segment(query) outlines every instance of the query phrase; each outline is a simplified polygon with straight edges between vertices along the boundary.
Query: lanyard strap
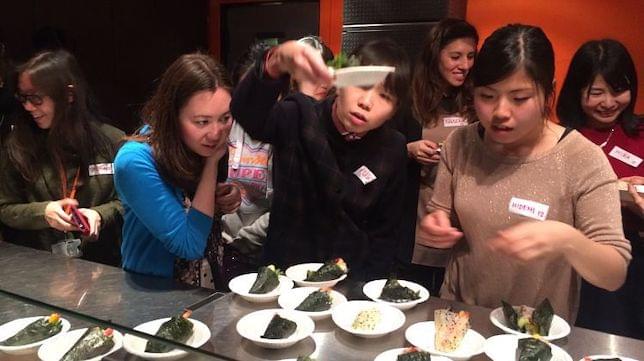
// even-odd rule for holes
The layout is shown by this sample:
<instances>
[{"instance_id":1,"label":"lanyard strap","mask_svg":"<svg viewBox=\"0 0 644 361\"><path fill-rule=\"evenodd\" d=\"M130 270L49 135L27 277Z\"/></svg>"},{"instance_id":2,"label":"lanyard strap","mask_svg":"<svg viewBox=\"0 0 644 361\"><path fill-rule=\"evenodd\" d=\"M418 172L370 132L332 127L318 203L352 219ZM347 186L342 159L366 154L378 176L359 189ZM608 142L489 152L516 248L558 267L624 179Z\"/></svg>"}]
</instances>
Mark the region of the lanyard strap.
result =
<instances>
[{"instance_id":1,"label":"lanyard strap","mask_svg":"<svg viewBox=\"0 0 644 361\"><path fill-rule=\"evenodd\" d=\"M59 174L61 178L61 190L62 198L70 198L74 199L76 195L76 191L77 189L80 170L80 166L77 170L73 182L71 190L67 194L67 178L65 169L61 165ZM64 210L66 213L70 213L71 206L67 205Z\"/></svg>"}]
</instances>

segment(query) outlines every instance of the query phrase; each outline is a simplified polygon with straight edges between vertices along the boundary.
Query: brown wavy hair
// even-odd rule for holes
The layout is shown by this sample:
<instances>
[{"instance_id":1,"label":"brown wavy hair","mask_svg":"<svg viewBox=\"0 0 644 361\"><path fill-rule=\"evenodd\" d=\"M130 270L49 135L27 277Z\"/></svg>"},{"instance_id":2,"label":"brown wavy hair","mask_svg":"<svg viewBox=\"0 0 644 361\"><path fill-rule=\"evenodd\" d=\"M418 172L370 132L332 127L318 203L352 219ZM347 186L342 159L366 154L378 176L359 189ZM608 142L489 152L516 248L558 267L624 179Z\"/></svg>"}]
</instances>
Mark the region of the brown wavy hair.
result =
<instances>
[{"instance_id":1,"label":"brown wavy hair","mask_svg":"<svg viewBox=\"0 0 644 361\"><path fill-rule=\"evenodd\" d=\"M474 117L471 82L469 75L462 87L452 89L443 78L439 71L440 53L443 48L456 39L465 38L472 38L477 44L479 39L476 29L464 20L447 18L441 21L432 28L426 39L420 56L417 61L412 82L412 108L415 118L424 126L434 126L440 113L444 111L442 102L445 93L452 92L455 111L465 114L471 121Z\"/></svg>"},{"instance_id":2,"label":"brown wavy hair","mask_svg":"<svg viewBox=\"0 0 644 361\"><path fill-rule=\"evenodd\" d=\"M163 74L156 90L152 96L144 105L141 112L141 116L150 127L149 131L144 134L140 134L130 139L147 141L152 147L157 169L162 177L172 185L190 193L194 192L201 175L204 159L189 149L182 140L179 118L180 111L194 94L201 91L216 91L219 87L230 92L232 87L226 71L224 67L208 55L200 53L184 54L174 61Z\"/></svg>"},{"instance_id":3,"label":"brown wavy hair","mask_svg":"<svg viewBox=\"0 0 644 361\"><path fill-rule=\"evenodd\" d=\"M18 75L26 74L37 89L53 100L55 112L50 129L44 130L38 128L31 115L22 106L17 112L14 129L9 135L7 151L11 160L24 179L29 182L35 181L42 173L42 158L48 156L56 167L79 166L81 180L88 177L88 167L98 154L107 159L114 159L115 149L109 139L98 130L98 125L107 119L101 115L91 91L74 56L65 50L40 52L18 68Z\"/></svg>"}]
</instances>

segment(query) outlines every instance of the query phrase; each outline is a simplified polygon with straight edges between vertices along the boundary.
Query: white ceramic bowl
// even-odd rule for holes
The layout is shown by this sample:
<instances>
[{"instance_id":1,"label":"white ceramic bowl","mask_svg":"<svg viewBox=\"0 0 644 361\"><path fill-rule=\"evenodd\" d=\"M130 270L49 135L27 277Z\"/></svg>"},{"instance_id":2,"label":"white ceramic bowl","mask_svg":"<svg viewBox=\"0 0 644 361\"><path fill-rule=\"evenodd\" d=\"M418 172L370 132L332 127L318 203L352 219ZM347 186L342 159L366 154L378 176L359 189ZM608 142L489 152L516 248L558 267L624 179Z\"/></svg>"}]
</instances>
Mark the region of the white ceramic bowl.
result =
<instances>
[{"instance_id":1,"label":"white ceramic bowl","mask_svg":"<svg viewBox=\"0 0 644 361\"><path fill-rule=\"evenodd\" d=\"M357 66L353 67L350 67L334 70L335 78L334 83L336 87L340 88L350 86L372 86L384 81L387 75L395 71L395 67L387 66Z\"/></svg>"},{"instance_id":2,"label":"white ceramic bowl","mask_svg":"<svg viewBox=\"0 0 644 361\"><path fill-rule=\"evenodd\" d=\"M305 281L307 275L307 271L315 271L319 269L324 263L303 263L305 264L300 264L289 267L285 272L286 276L295 282L298 286L311 287L321 288L328 287L332 287L339 282L343 280L347 277L347 273L333 280L317 282Z\"/></svg>"},{"instance_id":3,"label":"white ceramic bowl","mask_svg":"<svg viewBox=\"0 0 644 361\"><path fill-rule=\"evenodd\" d=\"M503 335L496 335L486 340L485 345L485 354L494 361L516 361L516 352L518 339L527 337L525 335L521 336L508 334ZM572 359L568 353L556 345L549 343L552 351L552 357L550 361L572 361Z\"/></svg>"},{"instance_id":4,"label":"white ceramic bowl","mask_svg":"<svg viewBox=\"0 0 644 361\"><path fill-rule=\"evenodd\" d=\"M44 343L38 350L38 357L43 361L59 361L74 345L86 332L88 328L84 328L67 332L64 337L53 338ZM121 348L123 343L123 335L116 330L113 330L112 338L113 336L114 346L109 351L93 358L83 361L99 361L104 357L115 352Z\"/></svg>"},{"instance_id":5,"label":"white ceramic bowl","mask_svg":"<svg viewBox=\"0 0 644 361\"><path fill-rule=\"evenodd\" d=\"M580 361L586 361L586 359L592 359L590 360L601 359L605 359L618 358L622 360L623 361L638 361L635 359L621 356L613 355L590 355L592 356L587 356L579 360Z\"/></svg>"},{"instance_id":6,"label":"white ceramic bowl","mask_svg":"<svg viewBox=\"0 0 644 361\"><path fill-rule=\"evenodd\" d=\"M399 280L400 285L407 287L415 291L420 291L420 298L416 300L404 302L391 302L380 299L381 292L387 280L385 279L381 279L368 282L363 287L363 292L367 297L376 302L383 303L392 306L401 310L407 310L412 308L418 304L426 301L429 299L430 295L428 290L422 286L413 282L403 280Z\"/></svg>"},{"instance_id":7,"label":"white ceramic bowl","mask_svg":"<svg viewBox=\"0 0 644 361\"><path fill-rule=\"evenodd\" d=\"M571 331L570 325L562 318L556 315L554 315L549 332L548 336L541 336L541 338L550 341L560 339L566 337ZM509 334L520 335L526 336L528 334L514 330L507 326L502 307L500 307L491 311L489 318L494 325Z\"/></svg>"},{"instance_id":8,"label":"white ceramic bowl","mask_svg":"<svg viewBox=\"0 0 644 361\"><path fill-rule=\"evenodd\" d=\"M279 297L279 295L293 287L293 281L285 276L279 275L279 285L270 292L262 294L252 294L248 292L257 278L257 273L250 273L235 277L229 282L228 286L231 291L249 302L258 303L262 303L274 301Z\"/></svg>"},{"instance_id":9,"label":"white ceramic bowl","mask_svg":"<svg viewBox=\"0 0 644 361\"><path fill-rule=\"evenodd\" d=\"M0 351L10 354L19 355L28 354L37 352L38 347L39 347L47 341L51 339L56 338L69 330L71 327L70 323L65 319L61 317L62 325L61 332L47 339L37 342L20 346L0 346ZM0 326L0 341L3 341L14 335L28 325L37 320L48 316L35 316L33 317L29 317L17 319L6 323Z\"/></svg>"},{"instance_id":10,"label":"white ceramic bowl","mask_svg":"<svg viewBox=\"0 0 644 361\"><path fill-rule=\"evenodd\" d=\"M371 338L380 337L392 332L402 327L405 322L406 318L403 312L396 308L380 303L369 301L349 301L334 308L332 312L332 318L335 324L342 329L354 335L366 338ZM368 310L373 308L377 309L381 314L381 318L375 329L370 331L353 329L352 325L358 314L362 311Z\"/></svg>"},{"instance_id":11,"label":"white ceramic bowl","mask_svg":"<svg viewBox=\"0 0 644 361\"><path fill-rule=\"evenodd\" d=\"M314 332L315 325L312 319L301 312L288 310L276 309L268 309L253 312L242 317L236 324L236 329L239 335L261 347L275 349L287 348L308 337ZM288 337L283 339L267 339L261 337L265 332L268 325L276 313L281 317L297 323L296 331Z\"/></svg>"},{"instance_id":12,"label":"white ceramic bowl","mask_svg":"<svg viewBox=\"0 0 644 361\"><path fill-rule=\"evenodd\" d=\"M477 332L471 329L468 330L459 347L454 352L441 352L435 349L434 343L435 331L435 326L434 321L418 322L410 326L405 333L405 337L411 344L432 354L432 355L445 356L456 361L465 361L476 355L481 354L484 350L485 342L485 338Z\"/></svg>"},{"instance_id":13,"label":"white ceramic bowl","mask_svg":"<svg viewBox=\"0 0 644 361\"><path fill-rule=\"evenodd\" d=\"M327 318L331 315L333 309L339 305L347 302L346 297L340 293L332 289L330 294L332 302L330 310L315 312L299 311L295 310L307 296L320 289L315 287L302 287L289 290L279 296L278 303L283 309L294 310L297 312L301 312L316 321Z\"/></svg>"},{"instance_id":14,"label":"white ceramic bowl","mask_svg":"<svg viewBox=\"0 0 644 361\"><path fill-rule=\"evenodd\" d=\"M180 359L188 354L187 352L179 349L174 349L168 352L162 353L155 353L145 352L148 340L127 333L124 338L123 345L126 351L132 354L147 360L163 360L167 361ZM203 322L193 319L187 319L193 323L193 334L184 344L194 348L198 348L204 345L212 337L209 328ZM138 331L153 335L156 333L162 324L171 318L164 318L151 321L138 325L133 329Z\"/></svg>"},{"instance_id":15,"label":"white ceramic bowl","mask_svg":"<svg viewBox=\"0 0 644 361\"><path fill-rule=\"evenodd\" d=\"M377 355L374 361L397 361L397 357L405 352L409 348L398 348L394 349L388 350ZM442 356L432 356L431 359L433 361L453 361L446 357Z\"/></svg>"}]
</instances>

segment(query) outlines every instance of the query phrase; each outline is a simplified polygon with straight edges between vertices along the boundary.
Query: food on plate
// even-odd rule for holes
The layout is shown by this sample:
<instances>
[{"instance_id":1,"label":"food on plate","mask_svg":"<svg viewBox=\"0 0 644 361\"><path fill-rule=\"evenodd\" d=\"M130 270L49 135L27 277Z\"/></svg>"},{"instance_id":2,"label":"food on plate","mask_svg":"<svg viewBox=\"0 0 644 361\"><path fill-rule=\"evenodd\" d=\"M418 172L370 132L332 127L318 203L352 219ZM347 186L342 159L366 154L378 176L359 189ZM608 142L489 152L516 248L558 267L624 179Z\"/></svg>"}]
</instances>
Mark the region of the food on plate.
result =
<instances>
[{"instance_id":1,"label":"food on plate","mask_svg":"<svg viewBox=\"0 0 644 361\"><path fill-rule=\"evenodd\" d=\"M1 342L0 345L5 346L20 346L38 342L58 334L62 329L62 322L59 314L54 313L49 316L41 318L31 323L12 336Z\"/></svg>"},{"instance_id":2,"label":"food on plate","mask_svg":"<svg viewBox=\"0 0 644 361\"><path fill-rule=\"evenodd\" d=\"M316 360L308 356L300 356L295 360L298 361L314 361Z\"/></svg>"},{"instance_id":3,"label":"food on plate","mask_svg":"<svg viewBox=\"0 0 644 361\"><path fill-rule=\"evenodd\" d=\"M415 347L409 347L401 354L397 356L397 361L431 361L430 353L422 351Z\"/></svg>"},{"instance_id":4,"label":"food on plate","mask_svg":"<svg viewBox=\"0 0 644 361\"><path fill-rule=\"evenodd\" d=\"M288 319L281 317L276 313L269 323L264 333L261 337L268 339L281 339L286 338L290 336L296 331L297 325L296 323Z\"/></svg>"},{"instance_id":5,"label":"food on plate","mask_svg":"<svg viewBox=\"0 0 644 361\"><path fill-rule=\"evenodd\" d=\"M416 300L420 298L420 291L415 291L407 287L401 285L396 278L391 278L387 280L387 281L382 290L382 292L379 298L385 301L398 303L411 301Z\"/></svg>"},{"instance_id":6,"label":"food on plate","mask_svg":"<svg viewBox=\"0 0 644 361\"><path fill-rule=\"evenodd\" d=\"M332 299L330 295L331 291L328 287L323 289L317 290L308 295L295 309L299 311L315 312L319 312L329 310L332 304Z\"/></svg>"},{"instance_id":7,"label":"food on plate","mask_svg":"<svg viewBox=\"0 0 644 361\"><path fill-rule=\"evenodd\" d=\"M66 352L60 361L78 361L93 358L104 354L110 351L114 347L113 332L111 328L104 329L97 326L86 329L87 330L79 340L75 343L71 349Z\"/></svg>"},{"instance_id":8,"label":"food on plate","mask_svg":"<svg viewBox=\"0 0 644 361\"><path fill-rule=\"evenodd\" d=\"M518 307L514 307L502 300L502 307L507 326L515 330L533 335L547 336L554 316L554 311L548 299L546 297L537 308L533 309L524 305Z\"/></svg>"},{"instance_id":9,"label":"food on plate","mask_svg":"<svg viewBox=\"0 0 644 361\"><path fill-rule=\"evenodd\" d=\"M434 341L436 350L443 352L451 352L457 350L470 327L469 316L470 318L469 312L464 311L454 312L450 309L438 309L434 311L435 333Z\"/></svg>"},{"instance_id":10,"label":"food on plate","mask_svg":"<svg viewBox=\"0 0 644 361\"><path fill-rule=\"evenodd\" d=\"M336 258L336 259L328 261L324 264L317 270L313 271L307 271L307 276L305 281L316 282L328 281L336 279L340 277L348 272L347 266L342 258Z\"/></svg>"},{"instance_id":11,"label":"food on plate","mask_svg":"<svg viewBox=\"0 0 644 361\"><path fill-rule=\"evenodd\" d=\"M185 343L193 333L193 328L194 326L192 322L187 319L191 316L191 311L185 311L183 314L176 316L165 322L160 326L155 335L162 338L182 343ZM155 341L148 341L146 347L145 352L154 353L163 353L171 351L174 347Z\"/></svg>"},{"instance_id":12,"label":"food on plate","mask_svg":"<svg viewBox=\"0 0 644 361\"><path fill-rule=\"evenodd\" d=\"M262 294L270 292L276 288L279 284L279 277L280 271L273 265L268 265L270 266L260 267L257 274L257 277L250 289L248 293L255 294Z\"/></svg>"},{"instance_id":13,"label":"food on plate","mask_svg":"<svg viewBox=\"0 0 644 361\"><path fill-rule=\"evenodd\" d=\"M359 331L374 331L381 319L381 312L376 308L371 308L366 310L359 312L352 324L352 329Z\"/></svg>"},{"instance_id":14,"label":"food on plate","mask_svg":"<svg viewBox=\"0 0 644 361\"><path fill-rule=\"evenodd\" d=\"M353 55L348 57L343 53L341 52L335 55L333 59L327 62L327 66L337 69L349 67L360 66L360 62L358 58Z\"/></svg>"},{"instance_id":15,"label":"food on plate","mask_svg":"<svg viewBox=\"0 0 644 361\"><path fill-rule=\"evenodd\" d=\"M516 353L516 360L521 361L549 361L552 357L552 353L551 348L546 342L542 341L537 338L529 337L531 338L523 338L518 340L518 345Z\"/></svg>"}]
</instances>

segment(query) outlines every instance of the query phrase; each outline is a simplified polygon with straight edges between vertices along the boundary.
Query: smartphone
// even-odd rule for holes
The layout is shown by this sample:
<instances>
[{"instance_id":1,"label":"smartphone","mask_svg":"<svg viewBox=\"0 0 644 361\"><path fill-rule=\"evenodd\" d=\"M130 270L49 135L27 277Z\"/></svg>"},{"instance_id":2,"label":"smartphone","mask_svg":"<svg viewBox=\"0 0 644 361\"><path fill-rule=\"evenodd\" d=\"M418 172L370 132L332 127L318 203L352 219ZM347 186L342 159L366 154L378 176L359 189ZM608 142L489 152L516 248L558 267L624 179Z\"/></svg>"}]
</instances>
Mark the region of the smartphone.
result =
<instances>
[{"instance_id":1,"label":"smartphone","mask_svg":"<svg viewBox=\"0 0 644 361\"><path fill-rule=\"evenodd\" d=\"M85 236L89 236L90 232L90 229L88 221L86 217L79 212L77 207L72 205L71 209L71 213L72 223L77 226L81 233Z\"/></svg>"}]
</instances>

